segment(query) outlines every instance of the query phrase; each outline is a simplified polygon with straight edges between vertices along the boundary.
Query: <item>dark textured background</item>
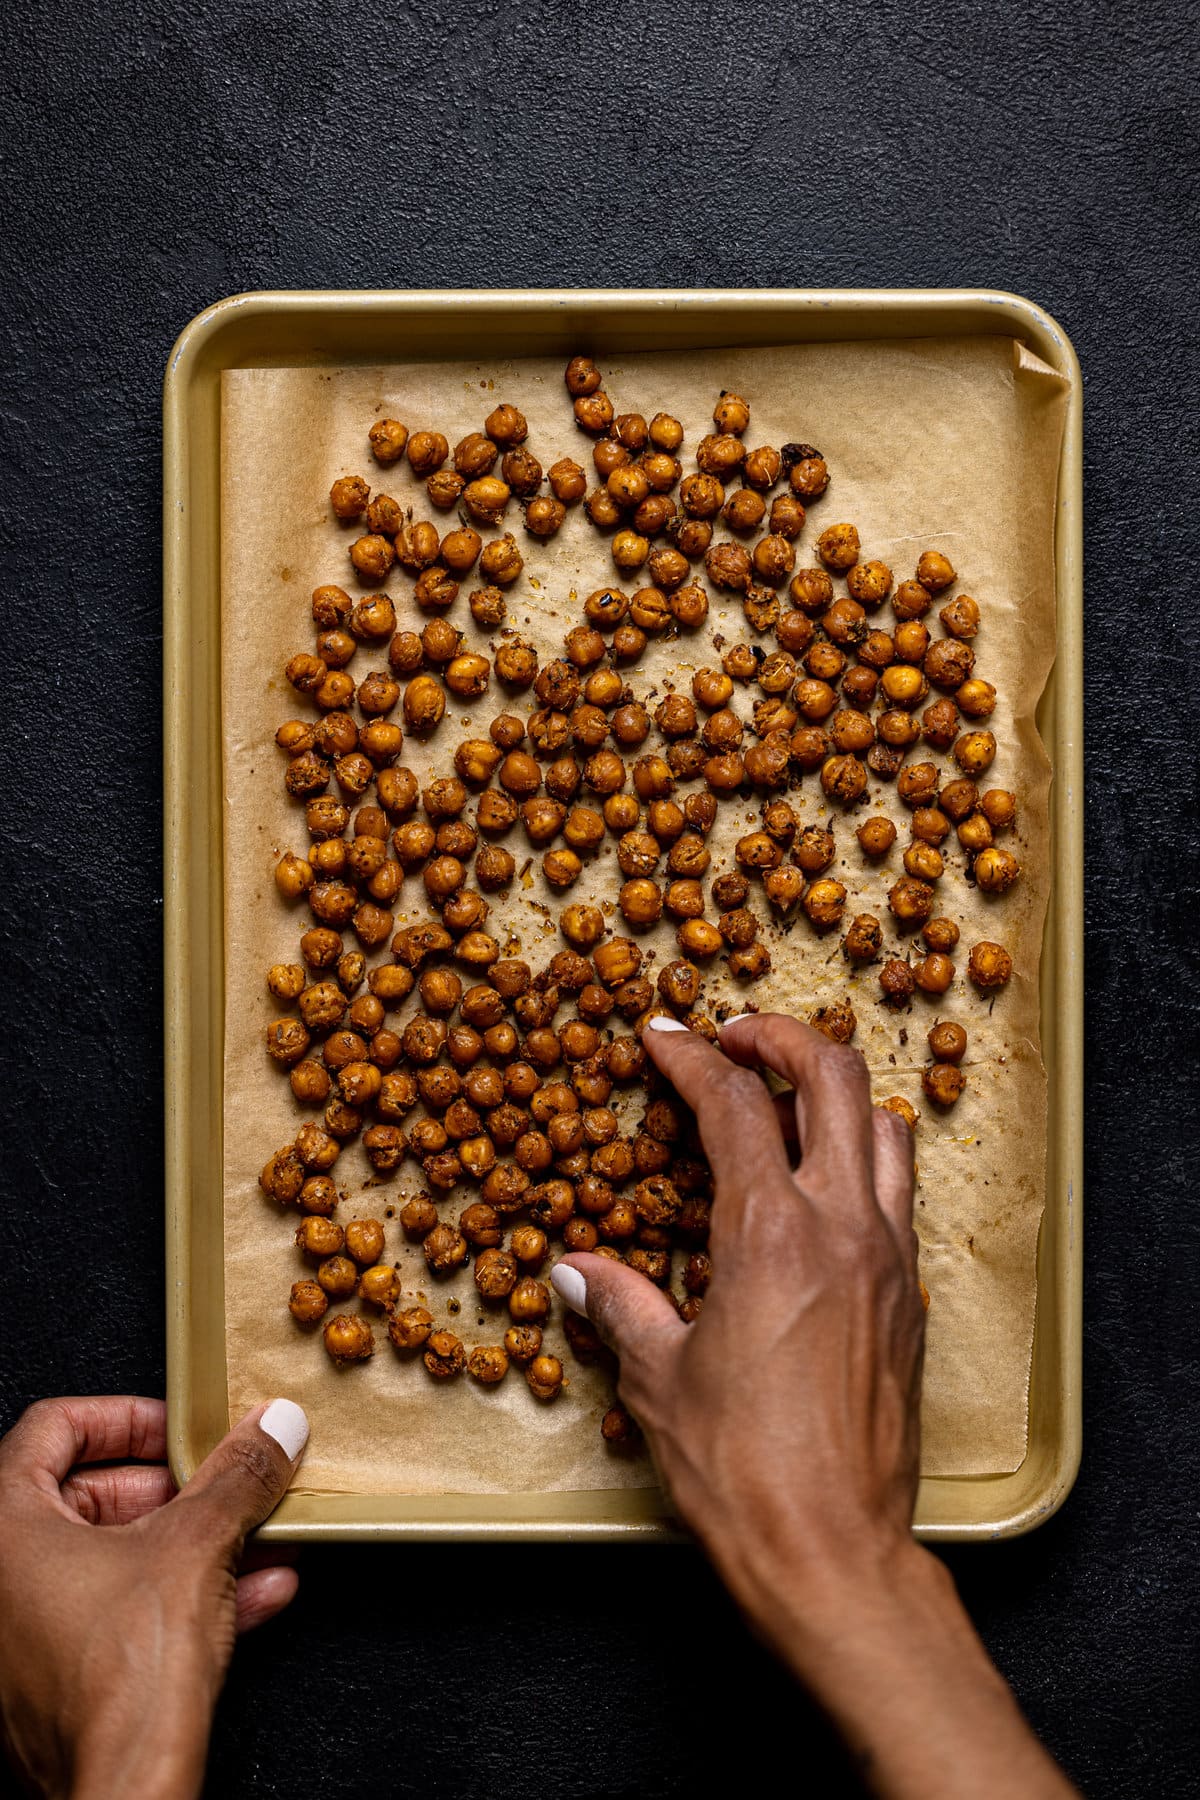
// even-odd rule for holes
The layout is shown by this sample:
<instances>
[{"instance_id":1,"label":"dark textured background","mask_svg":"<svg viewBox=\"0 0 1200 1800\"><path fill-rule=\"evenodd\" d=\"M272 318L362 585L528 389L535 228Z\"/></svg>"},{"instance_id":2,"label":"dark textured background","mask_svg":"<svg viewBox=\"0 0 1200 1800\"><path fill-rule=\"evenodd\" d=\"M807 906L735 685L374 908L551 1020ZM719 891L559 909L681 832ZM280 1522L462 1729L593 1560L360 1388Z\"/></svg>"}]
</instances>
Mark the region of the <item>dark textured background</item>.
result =
<instances>
[{"instance_id":1,"label":"dark textured background","mask_svg":"<svg viewBox=\"0 0 1200 1800\"><path fill-rule=\"evenodd\" d=\"M7 637L3 791L9 845L3 918L8 1030L0 1425L38 1395L66 1390L162 1389L160 914L160 380L169 345L191 315L226 293L259 287L433 285L988 285L1028 293L1071 333L1085 369L1089 788L1086 1451L1080 1484L1062 1514L1028 1540L950 1557L978 1625L1036 1725L1091 1795L1197 1793L1197 1202L1187 1178L1195 1116L1196 966L1185 945L1197 905L1195 738L1197 462L1195 321L1196 61L1181 6L871 0L736 6L551 0L335 9L310 0L87 6L30 0L10 25L2 120L11 332L1 421ZM710 1792L713 1758L727 1751L746 1775L777 1752L803 1792L853 1792L819 1767L825 1741L790 1686L753 1646L698 1559L686 1551L433 1549L312 1554L292 1612L239 1651L215 1731L212 1792L226 1797L372 1788L460 1800ZM85 1251L75 1276L52 1253L62 1231Z\"/></svg>"}]
</instances>

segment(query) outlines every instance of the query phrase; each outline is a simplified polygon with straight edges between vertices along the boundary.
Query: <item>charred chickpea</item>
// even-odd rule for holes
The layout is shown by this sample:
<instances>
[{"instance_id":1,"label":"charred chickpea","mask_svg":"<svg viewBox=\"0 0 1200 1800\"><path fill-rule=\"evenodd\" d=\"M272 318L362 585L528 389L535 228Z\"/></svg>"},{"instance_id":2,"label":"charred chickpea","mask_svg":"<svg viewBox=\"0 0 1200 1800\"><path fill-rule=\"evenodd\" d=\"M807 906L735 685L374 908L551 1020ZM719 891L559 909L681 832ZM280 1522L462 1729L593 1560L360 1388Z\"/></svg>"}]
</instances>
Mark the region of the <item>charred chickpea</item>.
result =
<instances>
[{"instance_id":1,"label":"charred chickpea","mask_svg":"<svg viewBox=\"0 0 1200 1800\"><path fill-rule=\"evenodd\" d=\"M757 980L770 971L772 963L769 951L761 941L757 941L745 949L733 951L728 960L728 967L730 974L740 979Z\"/></svg>"},{"instance_id":2,"label":"charred chickpea","mask_svg":"<svg viewBox=\"0 0 1200 1800\"><path fill-rule=\"evenodd\" d=\"M958 696L971 674L974 662L974 653L968 644L951 638L942 638L931 643L924 654L923 663L924 672L934 686L948 690L957 690L956 699L961 707Z\"/></svg>"},{"instance_id":3,"label":"charred chickpea","mask_svg":"<svg viewBox=\"0 0 1200 1800\"><path fill-rule=\"evenodd\" d=\"M750 585L752 577L752 563L748 552L740 545L729 542L713 544L705 556L705 566L709 579L714 587L724 591L745 593Z\"/></svg>"},{"instance_id":4,"label":"charred chickpea","mask_svg":"<svg viewBox=\"0 0 1200 1800\"><path fill-rule=\"evenodd\" d=\"M853 921L843 941L843 947L850 960L866 963L876 961L882 949L883 937L880 921L872 915L860 914Z\"/></svg>"},{"instance_id":5,"label":"charred chickpea","mask_svg":"<svg viewBox=\"0 0 1200 1800\"><path fill-rule=\"evenodd\" d=\"M430 1333L422 1358L426 1371L435 1379L449 1379L460 1374L465 1364L465 1349L460 1339L446 1329Z\"/></svg>"},{"instance_id":6,"label":"charred chickpea","mask_svg":"<svg viewBox=\"0 0 1200 1800\"><path fill-rule=\"evenodd\" d=\"M830 758L823 766L821 772L821 787L829 797L849 806L861 799L866 792L867 773L863 764L854 755L839 755Z\"/></svg>"},{"instance_id":7,"label":"charred chickpea","mask_svg":"<svg viewBox=\"0 0 1200 1800\"><path fill-rule=\"evenodd\" d=\"M407 449L408 460L414 475L421 479L439 470L449 455L449 442L442 433L430 430L422 430L411 435L408 440Z\"/></svg>"},{"instance_id":8,"label":"charred chickpea","mask_svg":"<svg viewBox=\"0 0 1200 1800\"><path fill-rule=\"evenodd\" d=\"M884 962L877 973L883 1001L897 1008L907 1004L912 997L916 985L913 971L907 962L897 958L891 958Z\"/></svg>"}]
</instances>

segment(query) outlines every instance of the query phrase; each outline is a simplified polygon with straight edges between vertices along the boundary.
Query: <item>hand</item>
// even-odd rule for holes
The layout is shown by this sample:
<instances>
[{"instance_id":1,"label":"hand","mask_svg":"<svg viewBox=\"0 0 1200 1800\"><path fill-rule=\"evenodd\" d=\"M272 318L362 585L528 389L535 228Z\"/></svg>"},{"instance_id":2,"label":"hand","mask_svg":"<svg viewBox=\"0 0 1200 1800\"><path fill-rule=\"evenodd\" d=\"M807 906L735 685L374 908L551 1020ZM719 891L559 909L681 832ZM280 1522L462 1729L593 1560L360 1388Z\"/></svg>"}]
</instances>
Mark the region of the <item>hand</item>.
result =
<instances>
[{"instance_id":1,"label":"hand","mask_svg":"<svg viewBox=\"0 0 1200 1800\"><path fill-rule=\"evenodd\" d=\"M698 1321L686 1327L660 1290L618 1262L581 1253L564 1260L587 1281L587 1311L621 1359L620 1393L644 1430L666 1488L741 1602L770 1630L784 1573L790 1571L809 1605L835 1610L866 1566L878 1571L908 1556L918 1471L918 1413L924 1322L912 1229L913 1143L903 1119L873 1107L862 1056L785 1016L751 1015L725 1025L718 1050L694 1033L655 1021L643 1039L650 1055L695 1113L715 1182L711 1251L715 1274ZM773 1100L757 1069L767 1068L789 1081L792 1092Z\"/></svg>"},{"instance_id":2,"label":"hand","mask_svg":"<svg viewBox=\"0 0 1200 1800\"><path fill-rule=\"evenodd\" d=\"M121 1794L178 1799L201 1789L210 1720L238 1633L274 1616L294 1597L298 1577L276 1557L238 1574L245 1536L271 1513L291 1480L308 1434L304 1413L288 1400L257 1408L229 1433L178 1494L164 1464L166 1417L162 1401L123 1396L47 1400L30 1407L0 1444L0 1618L0 1711L6 1748L25 1778L47 1793L84 1800Z\"/></svg>"},{"instance_id":3,"label":"hand","mask_svg":"<svg viewBox=\"0 0 1200 1800\"><path fill-rule=\"evenodd\" d=\"M872 1106L866 1066L859 1054L782 1015L746 1015L723 1026L719 1050L674 1021L653 1018L643 1036L647 1051L693 1111L715 1181L711 1228L712 1282L697 1321L685 1326L664 1294L637 1272L609 1258L575 1253L556 1264L551 1278L564 1300L588 1314L620 1360L620 1395L643 1427L665 1487L755 1625L827 1708L876 1792L898 1800L1056 1800L1074 1792L1029 1731L968 1621L945 1570L911 1535L919 1465L919 1405L924 1325L913 1229L913 1142L901 1118ZM791 1090L772 1098L758 1070L782 1076Z\"/></svg>"}]
</instances>

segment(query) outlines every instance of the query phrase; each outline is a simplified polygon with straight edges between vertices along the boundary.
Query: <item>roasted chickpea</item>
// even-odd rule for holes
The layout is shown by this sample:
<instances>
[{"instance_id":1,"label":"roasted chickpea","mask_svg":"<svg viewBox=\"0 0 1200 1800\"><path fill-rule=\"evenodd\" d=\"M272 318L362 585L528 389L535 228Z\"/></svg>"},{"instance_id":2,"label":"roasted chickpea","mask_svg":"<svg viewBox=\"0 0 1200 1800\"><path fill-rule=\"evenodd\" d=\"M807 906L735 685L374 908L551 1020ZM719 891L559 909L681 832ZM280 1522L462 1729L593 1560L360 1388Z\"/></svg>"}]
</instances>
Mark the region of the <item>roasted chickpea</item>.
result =
<instances>
[{"instance_id":1,"label":"roasted chickpea","mask_svg":"<svg viewBox=\"0 0 1200 1800\"><path fill-rule=\"evenodd\" d=\"M344 1363L368 1359L374 1352L374 1336L368 1321L361 1316L340 1315L326 1322L323 1332L325 1348L335 1362Z\"/></svg>"},{"instance_id":2,"label":"roasted chickpea","mask_svg":"<svg viewBox=\"0 0 1200 1800\"><path fill-rule=\"evenodd\" d=\"M392 464L403 456L408 440L408 428L399 421L391 419L380 419L373 424L368 433L368 441L376 461L385 466Z\"/></svg>"},{"instance_id":3,"label":"roasted chickpea","mask_svg":"<svg viewBox=\"0 0 1200 1800\"><path fill-rule=\"evenodd\" d=\"M883 670L880 680L880 687L890 707L903 709L909 711L925 699L929 690L929 684L921 669L915 665L904 663L894 663ZM913 721L914 732L920 730Z\"/></svg>"},{"instance_id":4,"label":"roasted chickpea","mask_svg":"<svg viewBox=\"0 0 1200 1800\"><path fill-rule=\"evenodd\" d=\"M893 1096L878 1103L881 1110L887 1110L902 1118L912 1132L916 1131L919 1118L916 1108L905 1098L901 1096Z\"/></svg>"},{"instance_id":5,"label":"roasted chickpea","mask_svg":"<svg viewBox=\"0 0 1200 1800\"><path fill-rule=\"evenodd\" d=\"M822 878L813 882L805 894L802 903L803 909L812 924L819 930L831 929L840 923L846 902L847 892L842 883L830 878Z\"/></svg>"},{"instance_id":6,"label":"roasted chickpea","mask_svg":"<svg viewBox=\"0 0 1200 1800\"><path fill-rule=\"evenodd\" d=\"M975 861L974 868L975 879L980 889L988 893L1004 893L1018 878L1021 871L1019 861L1009 852L1000 848L990 847L980 852Z\"/></svg>"},{"instance_id":7,"label":"roasted chickpea","mask_svg":"<svg viewBox=\"0 0 1200 1800\"><path fill-rule=\"evenodd\" d=\"M449 511L458 501L466 484L465 478L455 471L443 469L432 474L426 479L426 492L431 504L443 511Z\"/></svg>"},{"instance_id":8,"label":"roasted chickpea","mask_svg":"<svg viewBox=\"0 0 1200 1800\"><path fill-rule=\"evenodd\" d=\"M459 474L468 476L468 481L477 475L489 475L495 466L499 452L484 432L469 432L453 449L453 465Z\"/></svg>"},{"instance_id":9,"label":"roasted chickpea","mask_svg":"<svg viewBox=\"0 0 1200 1800\"><path fill-rule=\"evenodd\" d=\"M859 560L860 542L857 528L851 524L842 523L829 526L818 538L816 546L818 556L826 568L839 572L846 572Z\"/></svg>"},{"instance_id":10,"label":"roasted chickpea","mask_svg":"<svg viewBox=\"0 0 1200 1800\"><path fill-rule=\"evenodd\" d=\"M724 591L745 593L750 586L752 578L752 565L749 553L742 546L732 543L724 542L712 545L705 556L705 566L708 576L714 587Z\"/></svg>"},{"instance_id":11,"label":"roasted chickpea","mask_svg":"<svg viewBox=\"0 0 1200 1800\"><path fill-rule=\"evenodd\" d=\"M421 1359L428 1373L436 1379L449 1379L461 1373L465 1363L465 1349L460 1339L446 1329L430 1333Z\"/></svg>"},{"instance_id":12,"label":"roasted chickpea","mask_svg":"<svg viewBox=\"0 0 1200 1800\"><path fill-rule=\"evenodd\" d=\"M955 571L947 558L939 552L931 550L922 553L917 563L916 578L930 595L936 595L952 584L956 578Z\"/></svg>"},{"instance_id":13,"label":"roasted chickpea","mask_svg":"<svg viewBox=\"0 0 1200 1800\"><path fill-rule=\"evenodd\" d=\"M959 1064L966 1051L968 1042L966 1030L959 1024L946 1020L935 1022L928 1032L927 1039L934 1062Z\"/></svg>"},{"instance_id":14,"label":"roasted chickpea","mask_svg":"<svg viewBox=\"0 0 1200 1800\"><path fill-rule=\"evenodd\" d=\"M969 596L959 595L940 610L939 617L944 628L950 635L962 639L971 639L977 634L980 622L980 610L977 602Z\"/></svg>"},{"instance_id":15,"label":"roasted chickpea","mask_svg":"<svg viewBox=\"0 0 1200 1800\"><path fill-rule=\"evenodd\" d=\"M415 1305L390 1315L388 1322L388 1334L391 1341L398 1350L419 1350L429 1338L433 1327L433 1316L427 1308L421 1305Z\"/></svg>"},{"instance_id":16,"label":"roasted chickpea","mask_svg":"<svg viewBox=\"0 0 1200 1800\"><path fill-rule=\"evenodd\" d=\"M863 797L867 784L867 774L864 766L854 755L841 755L830 758L823 766L821 772L821 785L827 795L845 805L851 805Z\"/></svg>"},{"instance_id":17,"label":"roasted chickpea","mask_svg":"<svg viewBox=\"0 0 1200 1800\"><path fill-rule=\"evenodd\" d=\"M518 1280L509 1295L509 1312L516 1324L543 1323L550 1311L550 1292L546 1285L535 1277L525 1276Z\"/></svg>"},{"instance_id":18,"label":"roasted chickpea","mask_svg":"<svg viewBox=\"0 0 1200 1800\"><path fill-rule=\"evenodd\" d=\"M974 777L985 772L991 765L995 758L997 748L996 739L989 730L967 732L958 739L953 748L954 759L967 777Z\"/></svg>"},{"instance_id":19,"label":"roasted chickpea","mask_svg":"<svg viewBox=\"0 0 1200 1800\"><path fill-rule=\"evenodd\" d=\"M535 1398L542 1401L551 1401L557 1397L564 1384L562 1364L557 1357L547 1354L538 1354L533 1357L526 1370L526 1380Z\"/></svg>"},{"instance_id":20,"label":"roasted chickpea","mask_svg":"<svg viewBox=\"0 0 1200 1800\"><path fill-rule=\"evenodd\" d=\"M415 476L422 479L440 469L449 454L448 440L439 432L424 429L409 436L407 447L408 460Z\"/></svg>"},{"instance_id":21,"label":"roasted chickpea","mask_svg":"<svg viewBox=\"0 0 1200 1800\"><path fill-rule=\"evenodd\" d=\"M923 992L941 995L948 990L953 980L955 972L954 965L948 957L939 953L931 953L914 966L913 973L916 984Z\"/></svg>"},{"instance_id":22,"label":"roasted chickpea","mask_svg":"<svg viewBox=\"0 0 1200 1800\"><path fill-rule=\"evenodd\" d=\"M994 789L984 792L979 803L981 810L994 830L1001 831L1013 828L1016 822L1017 812L1017 803L1014 795L1006 790Z\"/></svg>"},{"instance_id":23,"label":"roasted chickpea","mask_svg":"<svg viewBox=\"0 0 1200 1800\"><path fill-rule=\"evenodd\" d=\"M911 1000L916 985L913 971L908 963L898 958L892 958L884 962L877 973L883 999L886 1003L898 1008L906 1004Z\"/></svg>"},{"instance_id":24,"label":"roasted chickpea","mask_svg":"<svg viewBox=\"0 0 1200 1800\"><path fill-rule=\"evenodd\" d=\"M614 420L614 408L607 394L599 389L580 395L575 399L573 409L577 426L590 435L599 437L609 432Z\"/></svg>"},{"instance_id":25,"label":"roasted chickpea","mask_svg":"<svg viewBox=\"0 0 1200 1800\"><path fill-rule=\"evenodd\" d=\"M300 1324L314 1324L323 1318L329 1303L326 1292L317 1280L302 1280L292 1285L289 1301L289 1310Z\"/></svg>"},{"instance_id":26,"label":"roasted chickpea","mask_svg":"<svg viewBox=\"0 0 1200 1800\"><path fill-rule=\"evenodd\" d=\"M927 1097L938 1106L944 1108L952 1107L960 1097L966 1086L966 1079L961 1069L951 1063L935 1063L925 1070L922 1079L923 1090Z\"/></svg>"}]
</instances>

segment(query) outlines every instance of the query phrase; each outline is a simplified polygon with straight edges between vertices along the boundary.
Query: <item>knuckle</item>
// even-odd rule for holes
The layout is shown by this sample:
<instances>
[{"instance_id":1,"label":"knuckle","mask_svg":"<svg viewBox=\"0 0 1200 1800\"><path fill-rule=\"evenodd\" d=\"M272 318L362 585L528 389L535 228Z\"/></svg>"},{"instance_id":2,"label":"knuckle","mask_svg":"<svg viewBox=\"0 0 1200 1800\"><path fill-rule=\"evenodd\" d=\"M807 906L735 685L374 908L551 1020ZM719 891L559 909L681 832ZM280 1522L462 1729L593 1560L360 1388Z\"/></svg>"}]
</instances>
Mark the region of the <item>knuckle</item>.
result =
<instances>
[{"instance_id":1,"label":"knuckle","mask_svg":"<svg viewBox=\"0 0 1200 1800\"><path fill-rule=\"evenodd\" d=\"M257 1441L252 1436L244 1436L233 1439L228 1451L231 1472L270 1495L274 1495L278 1486L275 1462L265 1443Z\"/></svg>"}]
</instances>

